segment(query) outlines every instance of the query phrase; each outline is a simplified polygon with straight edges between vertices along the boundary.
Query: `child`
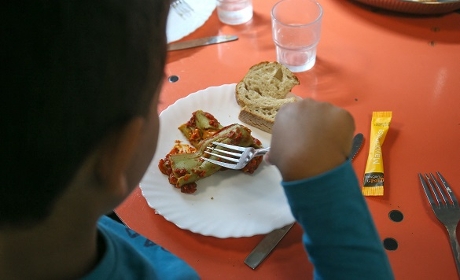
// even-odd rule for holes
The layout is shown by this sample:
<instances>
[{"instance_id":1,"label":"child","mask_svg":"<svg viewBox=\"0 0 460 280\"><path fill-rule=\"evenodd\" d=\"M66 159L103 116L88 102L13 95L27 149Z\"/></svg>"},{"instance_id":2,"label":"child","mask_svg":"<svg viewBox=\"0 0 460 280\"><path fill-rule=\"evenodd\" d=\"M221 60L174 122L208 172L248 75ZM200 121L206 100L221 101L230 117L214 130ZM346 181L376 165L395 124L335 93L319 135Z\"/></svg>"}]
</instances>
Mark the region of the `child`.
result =
<instances>
[{"instance_id":1,"label":"child","mask_svg":"<svg viewBox=\"0 0 460 280\"><path fill-rule=\"evenodd\" d=\"M2 6L2 68L3 115L1 123L2 138L1 153L2 167L0 191L0 279L197 279L198 275L189 265L163 249L116 222L104 216L122 202L138 184L154 155L158 133L157 104L163 78L166 53L165 25L169 7L169 0L92 1L86 0L52 1L35 1L22 5L12 2ZM347 112L328 104L306 100L284 107L279 113L274 127L272 149L267 159L277 166L283 177L283 184L294 214L306 232L304 241L318 277L337 279L371 277L376 280L392 278L391 270L357 183L351 164L346 158L350 149L354 127L353 120ZM337 204L331 213L322 212L321 203L330 207L330 200ZM339 211L348 211L348 218L339 216ZM302 130L293 130L289 128L301 126Z\"/></svg>"}]
</instances>

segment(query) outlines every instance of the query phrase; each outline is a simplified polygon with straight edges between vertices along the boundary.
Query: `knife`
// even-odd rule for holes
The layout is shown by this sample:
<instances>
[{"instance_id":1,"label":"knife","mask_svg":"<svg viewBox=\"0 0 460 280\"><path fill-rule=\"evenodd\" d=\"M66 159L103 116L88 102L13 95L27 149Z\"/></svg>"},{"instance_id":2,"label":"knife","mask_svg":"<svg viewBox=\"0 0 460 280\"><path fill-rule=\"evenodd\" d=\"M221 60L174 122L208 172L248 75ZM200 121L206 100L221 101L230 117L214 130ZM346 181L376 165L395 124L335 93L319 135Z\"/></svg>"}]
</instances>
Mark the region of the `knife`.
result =
<instances>
[{"instance_id":1,"label":"knife","mask_svg":"<svg viewBox=\"0 0 460 280\"><path fill-rule=\"evenodd\" d=\"M191 40L181 42L171 43L168 44L167 49L169 51L181 50L184 49L208 45L221 43L226 42L233 41L238 39L238 36L232 35L222 35L218 36L215 36L202 38Z\"/></svg>"},{"instance_id":2,"label":"knife","mask_svg":"<svg viewBox=\"0 0 460 280\"><path fill-rule=\"evenodd\" d=\"M257 245L246 258L244 262L247 265L251 268L254 269L267 257L276 246L292 227L296 223L294 222L281 228L274 230L266 235ZM362 133L359 133L354 136L350 156L351 160L355 158L361 147L363 143L364 138Z\"/></svg>"},{"instance_id":3,"label":"knife","mask_svg":"<svg viewBox=\"0 0 460 280\"><path fill-rule=\"evenodd\" d=\"M355 158L363 144L364 137L362 133L359 133L354 136L352 144L352 147L349 158L352 160Z\"/></svg>"}]
</instances>

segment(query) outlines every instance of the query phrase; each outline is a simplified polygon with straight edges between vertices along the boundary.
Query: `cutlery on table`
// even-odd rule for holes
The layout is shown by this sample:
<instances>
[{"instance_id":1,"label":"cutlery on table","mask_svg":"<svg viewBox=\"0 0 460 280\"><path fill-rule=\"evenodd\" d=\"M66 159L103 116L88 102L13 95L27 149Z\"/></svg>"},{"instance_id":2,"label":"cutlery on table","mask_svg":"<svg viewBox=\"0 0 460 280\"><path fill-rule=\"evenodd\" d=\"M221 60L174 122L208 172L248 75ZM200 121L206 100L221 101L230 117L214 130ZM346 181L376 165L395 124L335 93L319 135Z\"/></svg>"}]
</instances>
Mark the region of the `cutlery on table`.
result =
<instances>
[{"instance_id":1,"label":"cutlery on table","mask_svg":"<svg viewBox=\"0 0 460 280\"><path fill-rule=\"evenodd\" d=\"M458 274L460 277L460 249L456 234L456 228L460 219L460 207L458 201L453 192L450 186L440 172L436 172L439 179L439 181L432 173L423 175L419 173L419 178L430 205L436 217L446 228L449 236L451 248L454 256Z\"/></svg>"},{"instance_id":2,"label":"cutlery on table","mask_svg":"<svg viewBox=\"0 0 460 280\"><path fill-rule=\"evenodd\" d=\"M193 10L188 4L185 0L171 0L170 5L182 18L184 18L190 15L193 11Z\"/></svg>"},{"instance_id":3,"label":"cutlery on table","mask_svg":"<svg viewBox=\"0 0 460 280\"><path fill-rule=\"evenodd\" d=\"M250 268L255 269L271 252L286 234L292 227L295 222L278 229L276 229L266 235L257 245L251 252L244 261ZM359 133L354 136L353 140L352 149L350 155L350 159L354 159L359 151L363 143L364 138L363 134Z\"/></svg>"},{"instance_id":4,"label":"cutlery on table","mask_svg":"<svg viewBox=\"0 0 460 280\"><path fill-rule=\"evenodd\" d=\"M227 42L237 40L239 36L231 35L220 35L218 36L214 36L201 38L192 40L184 41L180 42L170 43L166 46L168 51L173 51L191 48L202 46Z\"/></svg>"}]
</instances>

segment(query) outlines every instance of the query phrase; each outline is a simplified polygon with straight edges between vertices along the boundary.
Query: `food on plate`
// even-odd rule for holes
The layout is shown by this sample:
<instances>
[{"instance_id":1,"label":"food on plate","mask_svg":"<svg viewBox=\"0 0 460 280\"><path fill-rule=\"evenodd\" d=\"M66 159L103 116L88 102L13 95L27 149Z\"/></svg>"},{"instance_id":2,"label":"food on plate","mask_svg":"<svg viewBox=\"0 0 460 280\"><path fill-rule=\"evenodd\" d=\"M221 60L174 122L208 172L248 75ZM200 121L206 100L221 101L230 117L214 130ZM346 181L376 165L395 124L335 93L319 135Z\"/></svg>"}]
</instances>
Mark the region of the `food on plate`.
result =
<instances>
[{"instance_id":1,"label":"food on plate","mask_svg":"<svg viewBox=\"0 0 460 280\"><path fill-rule=\"evenodd\" d=\"M298 79L288 68L277 62L261 62L251 67L245 76L236 86L236 99L241 108L238 118L245 123L258 128L266 132L270 133L277 113L280 107L287 103L295 102L298 98L288 95L293 87L300 84Z\"/></svg>"},{"instance_id":2,"label":"food on plate","mask_svg":"<svg viewBox=\"0 0 460 280\"><path fill-rule=\"evenodd\" d=\"M232 124L224 127L216 120L212 114L199 110L193 113L191 119L178 128L189 142L189 144L177 140L172 149L164 158L160 160L158 166L161 172L168 176L169 183L180 189L184 193L194 193L196 190L196 181L209 176L225 168L211 163L202 159L202 156L208 157L219 160L217 156L210 156L204 152L207 147L212 146L212 142L218 142L247 147L261 148L262 146L260 141L251 135L251 130L245 126L240 124ZM256 157L241 171L251 174L256 170L262 161L262 157Z\"/></svg>"},{"instance_id":3,"label":"food on plate","mask_svg":"<svg viewBox=\"0 0 460 280\"><path fill-rule=\"evenodd\" d=\"M189 121L183 124L178 128L181 132L191 144L195 147L199 145L199 142L212 136L218 131L222 129L222 125L218 122L212 114L199 110L193 113Z\"/></svg>"}]
</instances>

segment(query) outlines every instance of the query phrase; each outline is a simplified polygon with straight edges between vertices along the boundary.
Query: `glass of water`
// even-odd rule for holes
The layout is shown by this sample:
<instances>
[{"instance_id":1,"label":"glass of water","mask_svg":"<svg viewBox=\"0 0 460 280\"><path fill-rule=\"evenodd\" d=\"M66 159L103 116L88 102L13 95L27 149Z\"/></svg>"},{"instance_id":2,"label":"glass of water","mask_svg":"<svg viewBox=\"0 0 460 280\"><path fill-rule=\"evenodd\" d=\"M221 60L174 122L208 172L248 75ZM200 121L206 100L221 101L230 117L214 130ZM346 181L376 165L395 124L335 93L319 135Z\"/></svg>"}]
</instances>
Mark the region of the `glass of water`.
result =
<instances>
[{"instance_id":1,"label":"glass of water","mask_svg":"<svg viewBox=\"0 0 460 280\"><path fill-rule=\"evenodd\" d=\"M301 72L306 71L312 68L316 61L316 51L318 43L320 39L323 10L320 4L313 0L283 0L278 2L273 6L271 15L272 21L272 34L276 49L277 61L288 68L293 72Z\"/></svg>"},{"instance_id":2,"label":"glass of water","mask_svg":"<svg viewBox=\"0 0 460 280\"><path fill-rule=\"evenodd\" d=\"M218 17L220 21L226 24L233 25L237 25L245 23L252 19L253 15L253 11L252 0L217 0L217 11Z\"/></svg>"}]
</instances>

